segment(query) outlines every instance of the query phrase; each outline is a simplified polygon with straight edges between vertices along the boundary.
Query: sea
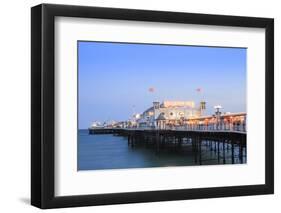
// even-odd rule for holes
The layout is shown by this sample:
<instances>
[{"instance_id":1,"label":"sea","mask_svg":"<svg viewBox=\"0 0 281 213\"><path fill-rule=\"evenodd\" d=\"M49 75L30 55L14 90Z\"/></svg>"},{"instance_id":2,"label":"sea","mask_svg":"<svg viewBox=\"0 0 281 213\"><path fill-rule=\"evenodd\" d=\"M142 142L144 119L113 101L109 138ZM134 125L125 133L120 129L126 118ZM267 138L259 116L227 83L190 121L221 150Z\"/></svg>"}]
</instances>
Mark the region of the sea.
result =
<instances>
[{"instance_id":1,"label":"sea","mask_svg":"<svg viewBox=\"0 0 281 213\"><path fill-rule=\"evenodd\" d=\"M201 162L198 161L198 154L196 159L196 154L193 150L191 144L184 144L180 150L168 149L157 152L156 150L150 147L140 146L130 147L128 144L127 138L123 136L118 136L111 134L89 134L87 129L78 130L78 166L77 170L93 170L116 169L141 168L160 167L191 166L226 164L232 164L231 150L227 149L225 152L225 162L222 158L223 152L218 157L218 153L214 151L210 151L210 147L206 145L202 145L201 152ZM239 148L235 146L234 151L234 163L237 164L241 163L238 158ZM243 155L243 163L246 163L246 149Z\"/></svg>"}]
</instances>

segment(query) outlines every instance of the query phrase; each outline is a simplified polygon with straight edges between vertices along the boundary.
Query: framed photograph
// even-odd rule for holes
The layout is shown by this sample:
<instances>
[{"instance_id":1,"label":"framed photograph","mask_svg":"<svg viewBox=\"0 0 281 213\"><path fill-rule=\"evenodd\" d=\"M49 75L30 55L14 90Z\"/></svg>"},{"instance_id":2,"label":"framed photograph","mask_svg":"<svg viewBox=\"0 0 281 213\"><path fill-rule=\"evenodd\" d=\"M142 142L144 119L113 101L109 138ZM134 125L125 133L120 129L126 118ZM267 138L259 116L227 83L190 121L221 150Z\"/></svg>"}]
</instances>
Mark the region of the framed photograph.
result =
<instances>
[{"instance_id":1,"label":"framed photograph","mask_svg":"<svg viewBox=\"0 0 281 213\"><path fill-rule=\"evenodd\" d=\"M274 21L270 18L245 17L156 11L43 4L31 8L31 73L32 104L31 177L31 204L40 208L51 208L145 202L251 195L272 194L274 190Z\"/></svg>"}]
</instances>

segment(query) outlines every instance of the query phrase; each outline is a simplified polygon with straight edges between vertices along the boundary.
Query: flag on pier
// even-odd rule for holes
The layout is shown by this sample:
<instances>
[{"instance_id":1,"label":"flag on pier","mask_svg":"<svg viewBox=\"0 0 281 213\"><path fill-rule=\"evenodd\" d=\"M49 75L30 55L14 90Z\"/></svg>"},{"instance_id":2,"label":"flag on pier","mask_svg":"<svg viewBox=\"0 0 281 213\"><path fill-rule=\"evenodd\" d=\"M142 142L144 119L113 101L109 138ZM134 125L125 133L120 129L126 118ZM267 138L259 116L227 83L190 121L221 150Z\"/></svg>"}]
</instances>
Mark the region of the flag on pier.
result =
<instances>
[{"instance_id":1,"label":"flag on pier","mask_svg":"<svg viewBox=\"0 0 281 213\"><path fill-rule=\"evenodd\" d=\"M195 90L200 93L201 91L202 93L202 87L201 89L200 87Z\"/></svg>"},{"instance_id":2,"label":"flag on pier","mask_svg":"<svg viewBox=\"0 0 281 213\"><path fill-rule=\"evenodd\" d=\"M155 88L154 87L151 87L147 90L151 93L154 93L155 92Z\"/></svg>"}]
</instances>

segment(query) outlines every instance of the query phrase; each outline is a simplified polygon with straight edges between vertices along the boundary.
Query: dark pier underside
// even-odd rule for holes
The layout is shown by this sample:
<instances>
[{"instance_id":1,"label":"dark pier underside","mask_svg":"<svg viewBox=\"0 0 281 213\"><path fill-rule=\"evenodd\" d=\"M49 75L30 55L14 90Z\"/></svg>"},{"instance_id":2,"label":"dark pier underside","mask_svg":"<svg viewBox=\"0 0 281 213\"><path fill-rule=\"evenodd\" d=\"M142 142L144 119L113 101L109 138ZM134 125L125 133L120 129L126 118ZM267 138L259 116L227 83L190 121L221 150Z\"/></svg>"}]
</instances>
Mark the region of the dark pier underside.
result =
<instances>
[{"instance_id":1,"label":"dark pier underside","mask_svg":"<svg viewBox=\"0 0 281 213\"><path fill-rule=\"evenodd\" d=\"M138 145L143 145L150 148L154 149L158 152L169 149L172 150L179 150L186 144L190 144L195 155L195 163L202 164L202 153L201 149L203 145L211 151L214 151L217 155L218 163L226 164L226 152L231 152L231 164L237 163L237 158L239 163L246 163L246 138L247 134L245 132L231 131L201 131L179 130L170 130L148 129L122 129L112 128L114 129L106 128L94 128L89 130L89 134L113 134L117 136L122 136L127 137L129 146L134 147ZM235 154L235 148L239 150L238 155Z\"/></svg>"}]
</instances>

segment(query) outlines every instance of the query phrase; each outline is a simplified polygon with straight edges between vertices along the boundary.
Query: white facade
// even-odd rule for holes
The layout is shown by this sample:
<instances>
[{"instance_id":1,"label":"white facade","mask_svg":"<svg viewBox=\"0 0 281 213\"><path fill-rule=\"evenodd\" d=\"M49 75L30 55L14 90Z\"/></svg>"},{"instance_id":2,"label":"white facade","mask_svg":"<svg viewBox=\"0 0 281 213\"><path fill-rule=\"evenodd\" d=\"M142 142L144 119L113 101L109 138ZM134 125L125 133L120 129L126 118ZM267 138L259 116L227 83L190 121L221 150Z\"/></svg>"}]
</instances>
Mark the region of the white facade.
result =
<instances>
[{"instance_id":1,"label":"white facade","mask_svg":"<svg viewBox=\"0 0 281 213\"><path fill-rule=\"evenodd\" d=\"M153 128L157 127L163 123L172 122L180 121L181 120L185 120L192 117L200 116L200 110L195 108L195 105L193 101L164 101L164 102L160 104L160 102L153 102L153 106L148 109L141 114L140 119L138 119L138 126L143 128L148 127ZM161 120L165 120L165 122L161 122Z\"/></svg>"}]
</instances>

